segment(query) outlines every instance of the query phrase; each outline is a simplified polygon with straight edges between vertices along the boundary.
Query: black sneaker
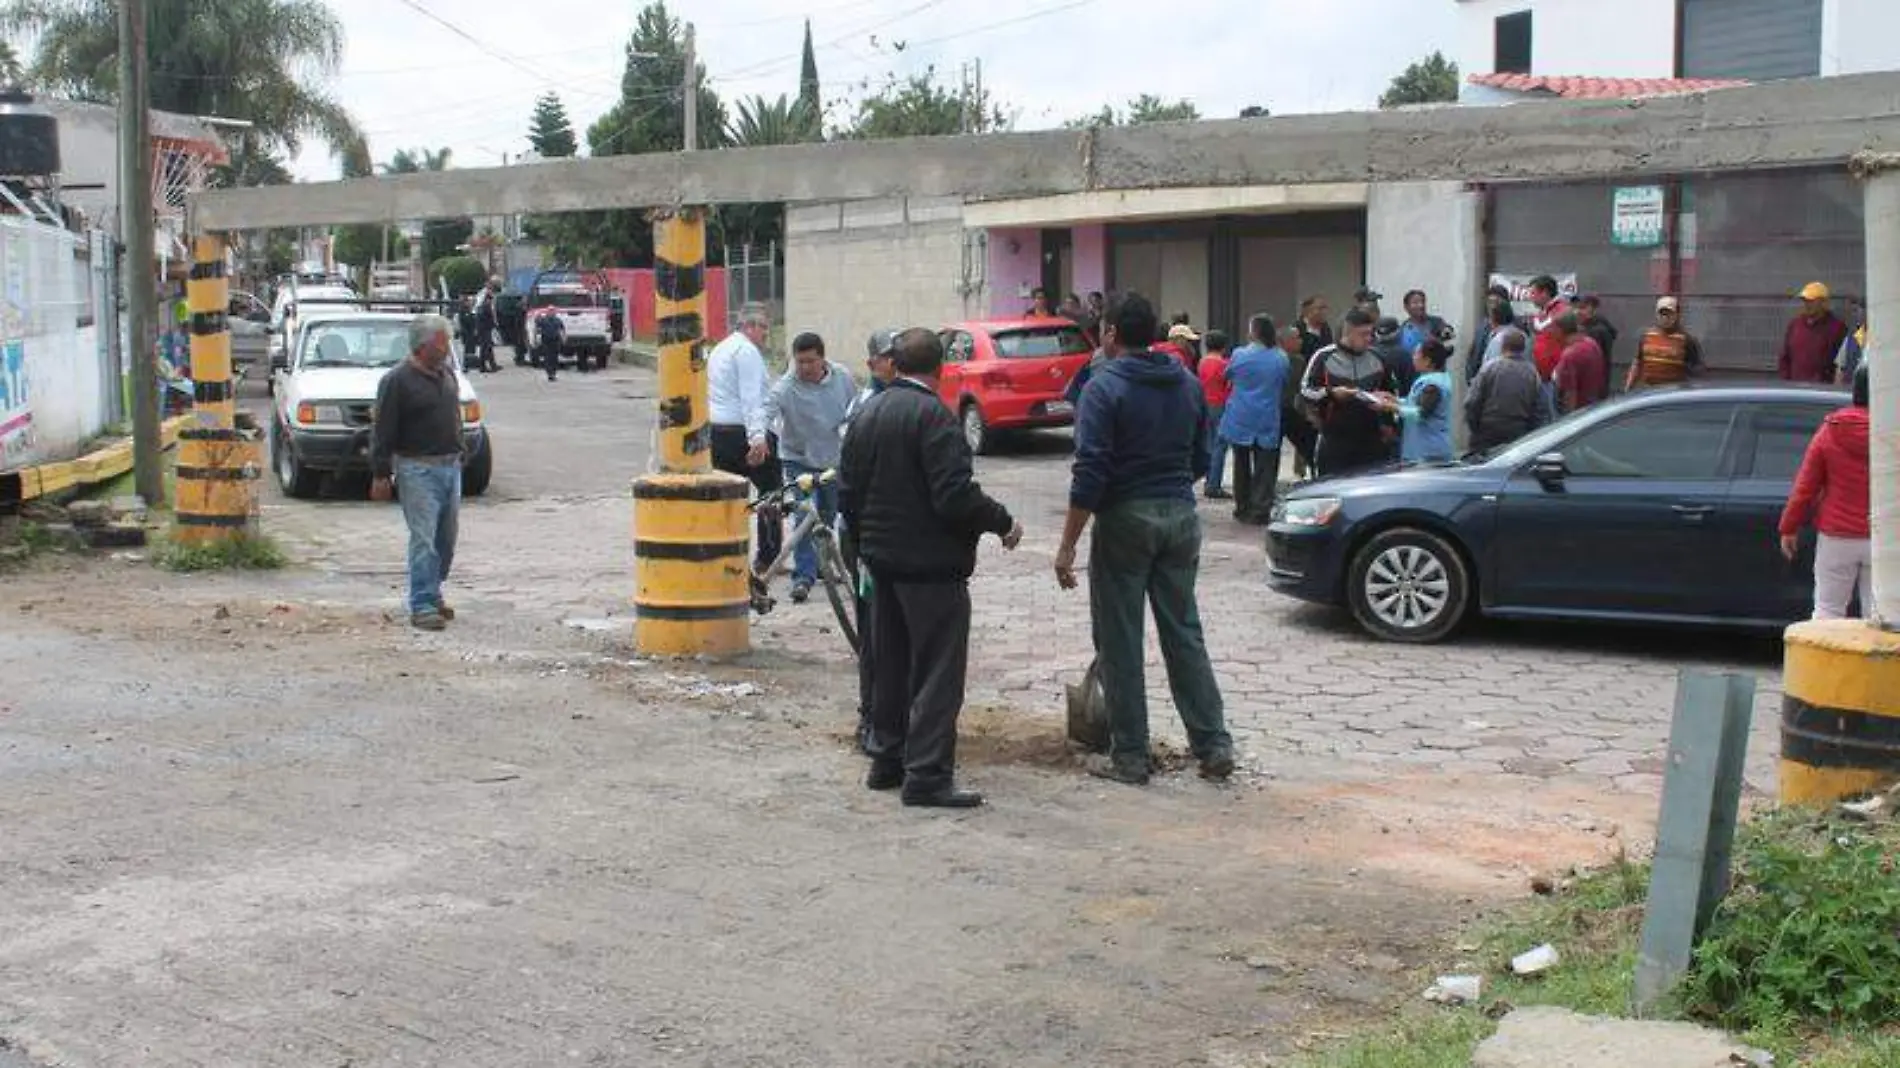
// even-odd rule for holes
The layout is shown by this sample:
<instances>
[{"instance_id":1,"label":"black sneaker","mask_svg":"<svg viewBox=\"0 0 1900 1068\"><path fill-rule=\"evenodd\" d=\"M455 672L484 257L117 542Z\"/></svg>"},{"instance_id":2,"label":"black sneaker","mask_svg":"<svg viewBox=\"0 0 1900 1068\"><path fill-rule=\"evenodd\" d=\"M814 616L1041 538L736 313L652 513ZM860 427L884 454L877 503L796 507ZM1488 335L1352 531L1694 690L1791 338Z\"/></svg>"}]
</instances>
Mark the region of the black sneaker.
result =
<instances>
[{"instance_id":1,"label":"black sneaker","mask_svg":"<svg viewBox=\"0 0 1900 1068\"><path fill-rule=\"evenodd\" d=\"M791 589L791 600L796 604L805 604L811 595L812 583L800 581L794 583Z\"/></svg>"},{"instance_id":2,"label":"black sneaker","mask_svg":"<svg viewBox=\"0 0 1900 1068\"><path fill-rule=\"evenodd\" d=\"M1199 762L1199 774L1201 778L1213 781L1224 781L1230 778L1236 767L1235 757L1231 749L1218 749L1201 758Z\"/></svg>"},{"instance_id":3,"label":"black sneaker","mask_svg":"<svg viewBox=\"0 0 1900 1068\"><path fill-rule=\"evenodd\" d=\"M1084 767L1087 773L1092 776L1128 785L1146 785L1150 779L1150 772L1147 766L1139 766L1119 761L1108 755L1096 754L1084 759Z\"/></svg>"}]
</instances>

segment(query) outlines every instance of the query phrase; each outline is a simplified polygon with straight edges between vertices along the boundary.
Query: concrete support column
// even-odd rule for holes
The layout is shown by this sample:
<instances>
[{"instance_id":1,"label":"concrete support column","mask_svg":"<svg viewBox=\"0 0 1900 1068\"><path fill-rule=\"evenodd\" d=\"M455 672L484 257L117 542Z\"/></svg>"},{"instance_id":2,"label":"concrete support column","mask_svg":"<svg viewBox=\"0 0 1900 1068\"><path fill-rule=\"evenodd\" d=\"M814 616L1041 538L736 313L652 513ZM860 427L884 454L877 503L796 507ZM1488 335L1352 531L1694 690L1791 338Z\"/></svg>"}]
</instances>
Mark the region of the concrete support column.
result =
<instances>
[{"instance_id":1,"label":"concrete support column","mask_svg":"<svg viewBox=\"0 0 1900 1068\"><path fill-rule=\"evenodd\" d=\"M1858 157L1854 168L1864 179L1864 211L1869 351L1866 360L1870 374L1871 456L1871 495L1874 603L1865 613L1889 630L1900 629L1900 371L1894 363L1900 347L1880 339L1900 338L1900 154Z\"/></svg>"},{"instance_id":2,"label":"concrete support column","mask_svg":"<svg viewBox=\"0 0 1900 1068\"><path fill-rule=\"evenodd\" d=\"M238 426L227 315L229 298L223 237L203 234L193 240L193 263L187 284L187 303L190 314L191 375L194 385L194 421L180 432L176 477L175 537L183 542L213 542L248 532L255 522L258 448L255 434Z\"/></svg>"},{"instance_id":3,"label":"concrete support column","mask_svg":"<svg viewBox=\"0 0 1900 1068\"><path fill-rule=\"evenodd\" d=\"M636 645L641 654L733 656L749 650L750 586L747 501L749 483L744 478L712 470L705 346L705 215L700 208L655 211L656 311L660 336L657 447L658 472L635 480Z\"/></svg>"},{"instance_id":4,"label":"concrete support column","mask_svg":"<svg viewBox=\"0 0 1900 1068\"><path fill-rule=\"evenodd\" d=\"M1900 379L1892 353L1883 352L1877 340L1900 323L1900 154L1865 154L1852 160L1853 172L1863 179L1869 345L1866 357L1871 387L1871 495L1874 605L1864 606L1868 621L1801 622L1787 631L1779 795L1784 803L1824 804L1862 792L1883 789L1900 780Z\"/></svg>"}]
</instances>

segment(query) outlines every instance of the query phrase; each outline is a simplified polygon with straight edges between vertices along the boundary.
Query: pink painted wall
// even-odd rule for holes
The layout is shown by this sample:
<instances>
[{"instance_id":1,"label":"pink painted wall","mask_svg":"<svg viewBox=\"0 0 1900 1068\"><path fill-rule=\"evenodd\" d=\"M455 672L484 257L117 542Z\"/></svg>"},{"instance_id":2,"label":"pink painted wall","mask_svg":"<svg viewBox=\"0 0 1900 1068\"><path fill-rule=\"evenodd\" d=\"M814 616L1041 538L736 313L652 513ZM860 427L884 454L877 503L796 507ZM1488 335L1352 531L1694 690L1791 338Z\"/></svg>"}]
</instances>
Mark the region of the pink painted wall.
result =
<instances>
[{"instance_id":1,"label":"pink painted wall","mask_svg":"<svg viewBox=\"0 0 1900 1068\"><path fill-rule=\"evenodd\" d=\"M1073 290L1084 299L1090 291L1106 291L1107 266L1106 261L1106 226L1102 224L1076 226L1072 230L1073 258Z\"/></svg>"},{"instance_id":2,"label":"pink painted wall","mask_svg":"<svg viewBox=\"0 0 1900 1068\"><path fill-rule=\"evenodd\" d=\"M1029 300L1022 293L1041 284L1041 235L1039 229L993 229L988 232L988 280L990 295L990 315L999 318L1019 318L1029 306ZM1012 241L1018 248L1011 252Z\"/></svg>"}]
</instances>

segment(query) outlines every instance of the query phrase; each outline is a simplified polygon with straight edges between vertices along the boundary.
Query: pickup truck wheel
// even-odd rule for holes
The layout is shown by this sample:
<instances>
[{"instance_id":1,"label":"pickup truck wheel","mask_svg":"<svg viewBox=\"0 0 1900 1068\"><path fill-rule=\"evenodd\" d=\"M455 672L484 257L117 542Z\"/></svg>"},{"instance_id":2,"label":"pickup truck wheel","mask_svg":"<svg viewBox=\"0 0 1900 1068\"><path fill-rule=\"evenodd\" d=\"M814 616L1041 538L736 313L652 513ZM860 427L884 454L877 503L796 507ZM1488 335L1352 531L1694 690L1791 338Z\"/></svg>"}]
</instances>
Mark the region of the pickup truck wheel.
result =
<instances>
[{"instance_id":1,"label":"pickup truck wheel","mask_svg":"<svg viewBox=\"0 0 1900 1068\"><path fill-rule=\"evenodd\" d=\"M316 495L320 485L320 473L307 470L298 460L279 423L272 421L273 429L270 442L274 469L282 491L288 496L295 499L307 499Z\"/></svg>"},{"instance_id":2,"label":"pickup truck wheel","mask_svg":"<svg viewBox=\"0 0 1900 1068\"><path fill-rule=\"evenodd\" d=\"M467 461L462 473L462 494L466 497L477 497L484 494L489 485L492 475L492 440L484 434L480 450Z\"/></svg>"}]
</instances>

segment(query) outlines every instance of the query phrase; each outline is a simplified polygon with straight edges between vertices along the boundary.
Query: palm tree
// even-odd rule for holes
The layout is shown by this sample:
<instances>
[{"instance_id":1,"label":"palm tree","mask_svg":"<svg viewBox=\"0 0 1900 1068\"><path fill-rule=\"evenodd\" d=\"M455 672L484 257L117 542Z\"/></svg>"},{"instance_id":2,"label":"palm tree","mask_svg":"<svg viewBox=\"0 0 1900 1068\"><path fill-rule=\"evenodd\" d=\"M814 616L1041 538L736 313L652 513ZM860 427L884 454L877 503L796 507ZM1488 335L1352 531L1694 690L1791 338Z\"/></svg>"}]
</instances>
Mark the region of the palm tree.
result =
<instances>
[{"instance_id":1,"label":"palm tree","mask_svg":"<svg viewBox=\"0 0 1900 1068\"><path fill-rule=\"evenodd\" d=\"M150 0L147 6L153 108L187 114L250 120L266 148L294 156L306 138L322 139L341 158L359 154L366 139L343 105L316 86L337 71L343 55L343 25L322 0ZM110 0L5 0L0 3L0 34L31 42L30 80L51 94L106 103L116 96L118 42L116 4Z\"/></svg>"},{"instance_id":2,"label":"palm tree","mask_svg":"<svg viewBox=\"0 0 1900 1068\"><path fill-rule=\"evenodd\" d=\"M11 42L0 40L0 85L9 86L17 86L24 81L24 72L16 51Z\"/></svg>"},{"instance_id":3,"label":"palm tree","mask_svg":"<svg viewBox=\"0 0 1900 1068\"><path fill-rule=\"evenodd\" d=\"M803 100L792 100L782 93L775 101L759 95L738 102L736 118L727 126L727 142L738 147L754 147L791 144L815 141L820 137L819 118Z\"/></svg>"},{"instance_id":4,"label":"palm tree","mask_svg":"<svg viewBox=\"0 0 1900 1068\"><path fill-rule=\"evenodd\" d=\"M439 172L449 169L452 149L445 147L438 150L431 150L426 148L398 150L387 163L382 164L381 168L385 174L408 174L426 172Z\"/></svg>"}]
</instances>

